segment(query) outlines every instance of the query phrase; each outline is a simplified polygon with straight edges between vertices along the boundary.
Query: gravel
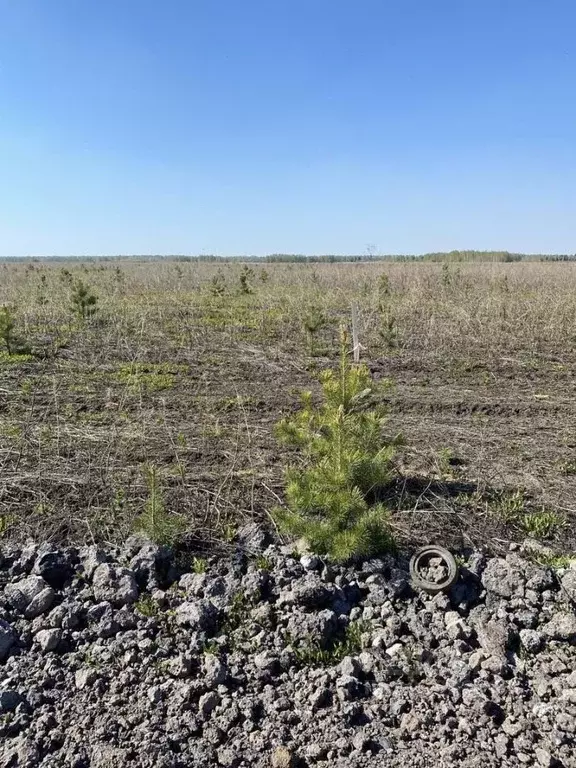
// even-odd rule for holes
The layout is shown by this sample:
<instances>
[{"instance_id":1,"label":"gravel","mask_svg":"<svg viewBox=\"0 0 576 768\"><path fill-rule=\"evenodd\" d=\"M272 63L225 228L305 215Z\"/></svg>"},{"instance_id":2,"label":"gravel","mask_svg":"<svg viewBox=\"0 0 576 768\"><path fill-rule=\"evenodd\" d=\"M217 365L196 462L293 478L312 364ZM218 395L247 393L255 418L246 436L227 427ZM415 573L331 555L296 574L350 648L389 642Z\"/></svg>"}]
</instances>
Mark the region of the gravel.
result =
<instances>
[{"instance_id":1,"label":"gravel","mask_svg":"<svg viewBox=\"0 0 576 768\"><path fill-rule=\"evenodd\" d=\"M119 549L57 549L30 543L19 549L5 544L0 554L0 766L103 768L126 766L177 768L208 766L274 768L343 768L455 766L477 767L532 766L576 768L576 618L572 601L576 584L576 569L553 570L538 565L516 548L503 558L487 558L481 553L471 553L451 591L433 596L412 589L404 557L374 559L355 567L334 565L315 556L270 546L263 532L252 526L242 534L240 550L226 558L208 557L204 574L185 572L183 557L135 536Z\"/></svg>"}]
</instances>

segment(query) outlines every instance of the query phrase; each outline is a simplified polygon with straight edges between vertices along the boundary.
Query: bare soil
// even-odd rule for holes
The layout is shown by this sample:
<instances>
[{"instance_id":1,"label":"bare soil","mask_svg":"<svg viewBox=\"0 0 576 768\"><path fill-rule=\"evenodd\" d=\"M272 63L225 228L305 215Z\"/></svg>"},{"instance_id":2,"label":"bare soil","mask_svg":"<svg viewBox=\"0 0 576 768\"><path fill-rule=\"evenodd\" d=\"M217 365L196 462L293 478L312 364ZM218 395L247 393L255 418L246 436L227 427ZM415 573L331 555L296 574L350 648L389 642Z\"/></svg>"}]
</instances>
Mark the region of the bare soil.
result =
<instances>
[{"instance_id":1,"label":"bare soil","mask_svg":"<svg viewBox=\"0 0 576 768\"><path fill-rule=\"evenodd\" d=\"M316 373L335 360L338 321L348 317L348 295L326 309L329 321L319 336L320 354L310 355L296 305L277 318L272 300L258 304L258 322L242 325L248 315L239 303L239 320L220 323L203 304L179 297L160 286L139 316L132 311L139 304L131 295L132 315L118 314L124 298L111 299L91 325L62 332L27 318L36 356L20 362L0 362L0 514L5 536L80 542L121 540L131 529L148 496L143 467L152 464L159 469L166 508L185 519L190 539L197 547L226 543L238 525L253 517L271 525L270 509L282 502L284 466L295 458L274 438L273 427L282 415L297 407L299 390L317 388ZM393 350L367 343L364 358L376 378L390 378L395 385L389 396L388 434L403 433L404 443L397 456L398 480L382 493L390 504L395 535L403 548L434 541L456 549L485 547L496 552L528 534L517 516L518 502L525 513L551 511L563 519L545 540L559 551L575 551L576 432L575 353L556 339L524 338L519 328L517 350L486 335L446 345L438 341L430 345L405 332ZM363 314L368 340L370 312ZM411 279L409 272L401 275L402 285ZM335 284L341 292L341 267Z\"/></svg>"}]
</instances>

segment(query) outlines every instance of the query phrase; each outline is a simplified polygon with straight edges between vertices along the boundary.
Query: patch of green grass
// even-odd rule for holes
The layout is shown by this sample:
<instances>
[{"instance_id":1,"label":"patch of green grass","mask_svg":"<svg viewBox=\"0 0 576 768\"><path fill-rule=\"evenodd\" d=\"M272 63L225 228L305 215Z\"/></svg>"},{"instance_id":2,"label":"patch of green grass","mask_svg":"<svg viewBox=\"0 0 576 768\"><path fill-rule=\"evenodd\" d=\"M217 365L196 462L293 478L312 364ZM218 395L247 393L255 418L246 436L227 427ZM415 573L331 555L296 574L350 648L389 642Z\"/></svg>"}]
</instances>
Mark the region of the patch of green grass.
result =
<instances>
[{"instance_id":1,"label":"patch of green grass","mask_svg":"<svg viewBox=\"0 0 576 768\"><path fill-rule=\"evenodd\" d=\"M549 554L534 552L532 555L533 560L540 565L555 569L553 570L568 568L573 561L576 560L576 554L569 555L557 554Z\"/></svg>"},{"instance_id":2,"label":"patch of green grass","mask_svg":"<svg viewBox=\"0 0 576 768\"><path fill-rule=\"evenodd\" d=\"M210 655L217 656L219 655L220 647L214 640L210 640L205 643L202 650L205 655Z\"/></svg>"},{"instance_id":3,"label":"patch of green grass","mask_svg":"<svg viewBox=\"0 0 576 768\"><path fill-rule=\"evenodd\" d=\"M131 363L120 366L117 374L117 378L120 383L127 385L130 389L135 390L143 389L150 392L165 390L173 387L177 376L188 371L188 366L165 363L158 364L148 363Z\"/></svg>"},{"instance_id":4,"label":"patch of green grass","mask_svg":"<svg viewBox=\"0 0 576 768\"><path fill-rule=\"evenodd\" d=\"M530 536L537 539L546 539L552 537L562 528L566 525L566 520L564 516L553 511L548 511L543 509L539 512L528 513L523 516L521 520L521 526L526 533Z\"/></svg>"},{"instance_id":5,"label":"patch of green grass","mask_svg":"<svg viewBox=\"0 0 576 768\"><path fill-rule=\"evenodd\" d=\"M255 401L253 397L236 395L237 396L222 398L215 403L215 409L219 411L223 411L227 412L253 404Z\"/></svg>"},{"instance_id":6,"label":"patch of green grass","mask_svg":"<svg viewBox=\"0 0 576 768\"><path fill-rule=\"evenodd\" d=\"M447 480L452 479L453 475L452 461L454 457L453 451L449 448L443 448L438 451L437 457L438 469L440 476L443 480Z\"/></svg>"},{"instance_id":7,"label":"patch of green grass","mask_svg":"<svg viewBox=\"0 0 576 768\"><path fill-rule=\"evenodd\" d=\"M273 563L271 559L263 555L259 555L255 561L256 567L260 570L271 571L273 567Z\"/></svg>"},{"instance_id":8,"label":"patch of green grass","mask_svg":"<svg viewBox=\"0 0 576 768\"><path fill-rule=\"evenodd\" d=\"M4 515L0 515L0 538L6 535L9 529L14 522L14 518L10 515L6 514Z\"/></svg>"},{"instance_id":9,"label":"patch of green grass","mask_svg":"<svg viewBox=\"0 0 576 768\"><path fill-rule=\"evenodd\" d=\"M14 353L10 354L5 350L0 350L0 364L18 365L19 364L33 361L35 359L32 354L24 353Z\"/></svg>"},{"instance_id":10,"label":"patch of green grass","mask_svg":"<svg viewBox=\"0 0 576 768\"><path fill-rule=\"evenodd\" d=\"M8 438L12 438L17 439L22 436L22 429L20 425L16 424L0 424L0 436Z\"/></svg>"},{"instance_id":11,"label":"patch of green grass","mask_svg":"<svg viewBox=\"0 0 576 768\"><path fill-rule=\"evenodd\" d=\"M219 634L226 635L228 648L231 652L240 644L251 639L246 630L250 615L250 611L254 606L254 602L246 592L241 589L235 593L232 597L224 618L220 625Z\"/></svg>"},{"instance_id":12,"label":"patch of green grass","mask_svg":"<svg viewBox=\"0 0 576 768\"><path fill-rule=\"evenodd\" d=\"M521 490L516 490L512 492L506 491L499 493L489 506L490 511L494 517L507 524L519 521L523 515L526 502L524 494Z\"/></svg>"},{"instance_id":13,"label":"patch of green grass","mask_svg":"<svg viewBox=\"0 0 576 768\"><path fill-rule=\"evenodd\" d=\"M571 460L569 461L565 461L560 463L559 468L562 474L567 475L576 475L576 460Z\"/></svg>"},{"instance_id":14,"label":"patch of green grass","mask_svg":"<svg viewBox=\"0 0 576 768\"><path fill-rule=\"evenodd\" d=\"M207 568L207 562L205 558L193 557L191 565L193 572L197 574L202 574L206 572Z\"/></svg>"},{"instance_id":15,"label":"patch of green grass","mask_svg":"<svg viewBox=\"0 0 576 768\"><path fill-rule=\"evenodd\" d=\"M146 617L156 617L159 612L159 608L157 604L150 595L142 595L139 600L135 603L135 607L138 612L142 615Z\"/></svg>"}]
</instances>

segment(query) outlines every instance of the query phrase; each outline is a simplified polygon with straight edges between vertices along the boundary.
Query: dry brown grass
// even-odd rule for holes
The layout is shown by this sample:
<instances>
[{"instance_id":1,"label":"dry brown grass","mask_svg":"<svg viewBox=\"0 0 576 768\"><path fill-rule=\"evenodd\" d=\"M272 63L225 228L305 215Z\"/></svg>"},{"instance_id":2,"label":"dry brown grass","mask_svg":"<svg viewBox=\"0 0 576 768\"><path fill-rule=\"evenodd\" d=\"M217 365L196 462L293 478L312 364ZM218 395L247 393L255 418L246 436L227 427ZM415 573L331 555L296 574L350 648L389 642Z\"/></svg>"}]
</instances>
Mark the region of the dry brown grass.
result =
<instances>
[{"instance_id":1,"label":"dry brown grass","mask_svg":"<svg viewBox=\"0 0 576 768\"><path fill-rule=\"evenodd\" d=\"M0 304L11 305L20 335L32 345L33 359L0 359L0 519L12 535L89 540L118 538L130 530L146 499L145 464L157 466L167 506L182 517L192 535L203 541L229 537L240 520L264 516L282 493L282 468L286 459L272 437L272 426L295 402L296 389L314 387L314 372L335 358L339 323L349 321L351 302L358 304L361 353L376 375L390 376L397 384L391 400L390 430L403 430L408 445L400 458L401 480L392 497L399 539L441 538L473 543L491 538L492 543L520 532L518 519L498 526L498 490L521 488L529 510L543 506L572 519L576 464L573 340L576 334L576 265L569 263L466 264L444 266L430 263L252 264L251 294L241 294L241 265L186 262L128 262L0 264ZM97 316L84 326L70 313L70 279L63 270L87 283L99 297ZM326 320L313 334L306 330L306 317L319 312ZM216 297L212 280L220 272L226 293Z\"/></svg>"}]
</instances>

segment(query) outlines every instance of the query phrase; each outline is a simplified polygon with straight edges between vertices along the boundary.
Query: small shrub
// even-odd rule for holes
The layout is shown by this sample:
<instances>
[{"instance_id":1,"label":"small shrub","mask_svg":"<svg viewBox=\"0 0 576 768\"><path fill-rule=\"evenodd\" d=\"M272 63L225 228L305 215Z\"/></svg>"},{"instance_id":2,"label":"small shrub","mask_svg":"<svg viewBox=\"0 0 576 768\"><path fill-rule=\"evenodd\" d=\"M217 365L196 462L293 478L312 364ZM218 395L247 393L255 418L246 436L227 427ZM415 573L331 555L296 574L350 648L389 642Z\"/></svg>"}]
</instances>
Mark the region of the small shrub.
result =
<instances>
[{"instance_id":1,"label":"small shrub","mask_svg":"<svg viewBox=\"0 0 576 768\"><path fill-rule=\"evenodd\" d=\"M70 285L72 285L71 284L73 280L73 276L71 272L67 269L63 268L60 273L60 281L65 284Z\"/></svg>"},{"instance_id":2,"label":"small shrub","mask_svg":"<svg viewBox=\"0 0 576 768\"><path fill-rule=\"evenodd\" d=\"M183 534L185 526L182 519L168 512L165 507L157 470L155 466L149 465L145 469L148 492L144 510L136 521L136 530L142 531L153 541L157 543L170 546L175 544Z\"/></svg>"},{"instance_id":3,"label":"small shrub","mask_svg":"<svg viewBox=\"0 0 576 768\"><path fill-rule=\"evenodd\" d=\"M71 298L71 311L78 316L82 321L86 321L96 313L98 297L92 293L90 287L85 284L82 280L78 280L72 287Z\"/></svg>"},{"instance_id":4,"label":"small shrub","mask_svg":"<svg viewBox=\"0 0 576 768\"><path fill-rule=\"evenodd\" d=\"M300 449L303 454L303 467L292 467L287 470L286 509L275 509L274 516L282 531L306 539L314 552L329 555L338 561L345 561L351 558L369 556L392 546L387 509L380 503L370 504L368 499L391 479L394 448L389 444L383 444L382 427L384 416L383 408L374 401L377 389L366 366L351 365L348 358L348 335L342 331L339 369L322 373L323 404L314 406L311 393L302 394L302 410L294 416L282 420L277 426L277 435L281 440Z\"/></svg>"}]
</instances>

